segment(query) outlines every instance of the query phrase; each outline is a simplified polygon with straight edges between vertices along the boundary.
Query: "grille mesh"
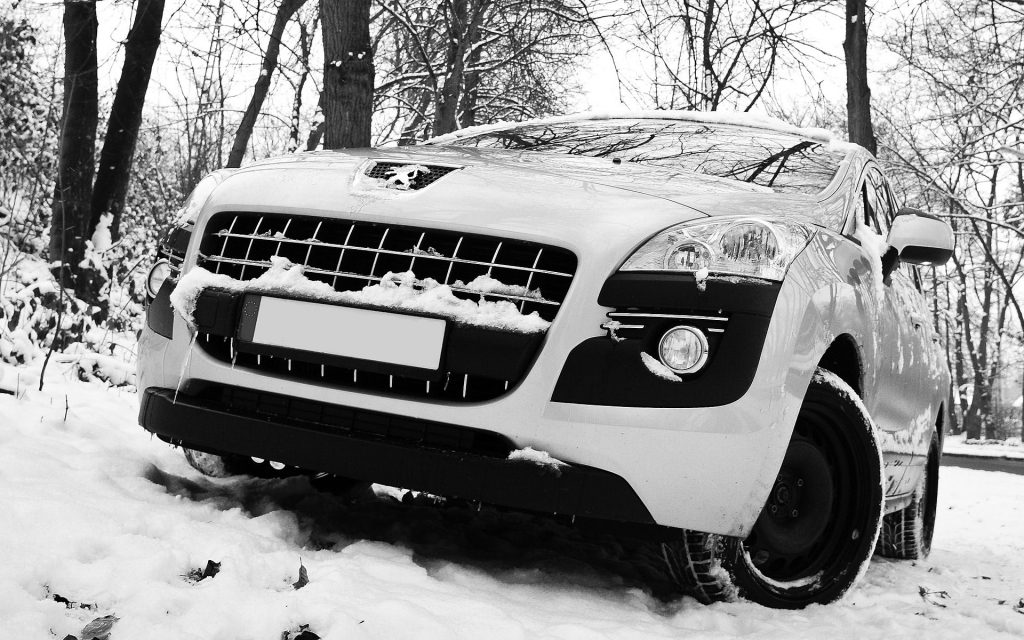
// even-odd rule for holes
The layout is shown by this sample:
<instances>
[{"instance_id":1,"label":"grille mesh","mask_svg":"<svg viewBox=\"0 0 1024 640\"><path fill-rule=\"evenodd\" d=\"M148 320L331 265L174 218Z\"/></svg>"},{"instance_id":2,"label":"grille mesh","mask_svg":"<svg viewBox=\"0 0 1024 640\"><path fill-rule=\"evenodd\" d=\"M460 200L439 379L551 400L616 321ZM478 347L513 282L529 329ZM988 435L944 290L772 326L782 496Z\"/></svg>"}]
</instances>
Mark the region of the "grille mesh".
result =
<instances>
[{"instance_id":1,"label":"grille mesh","mask_svg":"<svg viewBox=\"0 0 1024 640\"><path fill-rule=\"evenodd\" d=\"M546 320L553 320L569 288L576 269L576 257L566 249L515 240L429 229L314 217L251 213L219 213L208 222L200 247L199 266L241 280L257 278L269 269L271 256L282 256L305 267L306 278L331 284L337 291L356 291L380 281L386 273L412 271L420 281L429 278L452 287L455 296L465 299L508 300L526 314L536 312ZM496 398L515 386L518 380L492 379L457 370L442 371L441 381L430 384L416 379L331 366L322 361L307 361L236 353L229 338L206 334L198 341L205 350L220 359L275 375L393 395L436 398L457 401L476 401ZM508 286L499 292L483 292L463 286L480 276L488 276Z\"/></svg>"}]
</instances>

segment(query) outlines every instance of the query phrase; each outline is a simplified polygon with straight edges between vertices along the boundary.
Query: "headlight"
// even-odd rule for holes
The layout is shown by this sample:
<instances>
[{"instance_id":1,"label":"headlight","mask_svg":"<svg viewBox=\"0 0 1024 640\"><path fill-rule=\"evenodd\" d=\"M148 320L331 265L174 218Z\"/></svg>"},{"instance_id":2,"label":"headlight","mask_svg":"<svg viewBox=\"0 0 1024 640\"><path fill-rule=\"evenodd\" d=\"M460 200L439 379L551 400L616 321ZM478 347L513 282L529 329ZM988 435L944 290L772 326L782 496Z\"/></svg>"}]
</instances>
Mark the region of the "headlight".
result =
<instances>
[{"instance_id":1,"label":"headlight","mask_svg":"<svg viewBox=\"0 0 1024 640\"><path fill-rule=\"evenodd\" d=\"M621 271L679 271L696 273L706 269L709 273L757 278L781 281L790 265L810 239L811 232L803 225L775 218L718 218L680 224L658 233L638 249L621 267Z\"/></svg>"},{"instance_id":2,"label":"headlight","mask_svg":"<svg viewBox=\"0 0 1024 640\"><path fill-rule=\"evenodd\" d=\"M146 285L149 296L155 298L166 279L171 275L172 271L170 264L167 260L158 260L151 268L146 279Z\"/></svg>"},{"instance_id":3,"label":"headlight","mask_svg":"<svg viewBox=\"0 0 1024 640\"><path fill-rule=\"evenodd\" d=\"M176 214L174 224L182 227L191 225L195 223L200 212L214 190L230 172L230 170L219 170L203 178L195 187Z\"/></svg>"}]
</instances>

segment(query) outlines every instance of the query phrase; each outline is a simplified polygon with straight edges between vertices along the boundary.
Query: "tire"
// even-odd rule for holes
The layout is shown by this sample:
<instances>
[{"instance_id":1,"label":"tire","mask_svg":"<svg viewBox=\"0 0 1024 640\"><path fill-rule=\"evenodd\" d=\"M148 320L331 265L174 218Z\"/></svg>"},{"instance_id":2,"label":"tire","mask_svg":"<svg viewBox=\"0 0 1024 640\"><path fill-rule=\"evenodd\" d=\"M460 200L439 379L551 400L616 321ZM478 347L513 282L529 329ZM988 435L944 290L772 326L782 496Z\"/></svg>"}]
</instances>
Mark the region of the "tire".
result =
<instances>
[{"instance_id":1,"label":"tire","mask_svg":"<svg viewBox=\"0 0 1024 640\"><path fill-rule=\"evenodd\" d=\"M939 450L937 438L933 437L924 471L915 488L910 504L898 511L889 514L884 517L879 543L879 554L884 557L903 560L924 560L930 553L935 521L939 474Z\"/></svg>"},{"instance_id":2,"label":"tire","mask_svg":"<svg viewBox=\"0 0 1024 640\"><path fill-rule=\"evenodd\" d=\"M669 579L684 593L693 597L703 604L710 604L714 602L734 600L736 596L736 589L723 560L725 553L725 537L693 531L684 531L681 540L661 543L661 550Z\"/></svg>"},{"instance_id":3,"label":"tire","mask_svg":"<svg viewBox=\"0 0 1024 640\"><path fill-rule=\"evenodd\" d=\"M663 545L666 563L680 588L703 602L726 599L735 594L771 608L794 609L836 601L854 585L868 565L878 539L884 504L882 459L874 425L853 390L837 376L819 368L809 385L784 461L765 506L746 540L687 531L684 539Z\"/></svg>"}]
</instances>

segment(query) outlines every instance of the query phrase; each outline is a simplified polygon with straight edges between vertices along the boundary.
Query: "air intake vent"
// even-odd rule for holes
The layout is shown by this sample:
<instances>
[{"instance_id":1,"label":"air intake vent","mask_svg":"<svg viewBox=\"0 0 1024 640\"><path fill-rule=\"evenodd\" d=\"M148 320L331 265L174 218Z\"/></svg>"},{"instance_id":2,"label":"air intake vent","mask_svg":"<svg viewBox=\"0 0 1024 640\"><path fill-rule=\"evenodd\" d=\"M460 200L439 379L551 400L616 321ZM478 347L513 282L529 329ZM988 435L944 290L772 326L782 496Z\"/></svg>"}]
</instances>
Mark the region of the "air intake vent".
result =
<instances>
[{"instance_id":1,"label":"air intake vent","mask_svg":"<svg viewBox=\"0 0 1024 640\"><path fill-rule=\"evenodd\" d=\"M364 174L368 177L387 181L390 188L418 190L426 187L448 174L457 169L456 167L395 162L382 162L378 161L367 168Z\"/></svg>"}]
</instances>

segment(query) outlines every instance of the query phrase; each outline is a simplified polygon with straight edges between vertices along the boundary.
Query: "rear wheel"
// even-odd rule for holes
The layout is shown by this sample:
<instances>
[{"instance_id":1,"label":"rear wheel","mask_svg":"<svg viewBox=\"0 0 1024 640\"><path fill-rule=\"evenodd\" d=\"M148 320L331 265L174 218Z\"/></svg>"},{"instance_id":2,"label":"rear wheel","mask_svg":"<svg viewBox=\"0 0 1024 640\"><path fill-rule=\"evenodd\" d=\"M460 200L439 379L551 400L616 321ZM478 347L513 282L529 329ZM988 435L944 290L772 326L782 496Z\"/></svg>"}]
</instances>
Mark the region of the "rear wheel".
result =
<instances>
[{"instance_id":1,"label":"rear wheel","mask_svg":"<svg viewBox=\"0 0 1024 640\"><path fill-rule=\"evenodd\" d=\"M733 592L726 583L732 581L741 596L772 608L801 608L810 604L831 602L841 597L858 579L874 551L883 509L883 470L879 446L871 420L853 390L833 373L819 369L810 385L781 468L766 503L748 538L742 540L689 532L686 540L663 546L670 569L683 570L680 586L690 592L697 583L710 599ZM714 557L697 562L691 559L697 549L709 550Z\"/></svg>"},{"instance_id":2,"label":"rear wheel","mask_svg":"<svg viewBox=\"0 0 1024 640\"><path fill-rule=\"evenodd\" d=\"M933 438L923 473L916 486L910 504L898 511L889 514L884 517L879 544L879 552L882 556L897 559L917 560L926 558L930 552L935 520L938 485L939 457L939 450L937 438Z\"/></svg>"}]
</instances>

